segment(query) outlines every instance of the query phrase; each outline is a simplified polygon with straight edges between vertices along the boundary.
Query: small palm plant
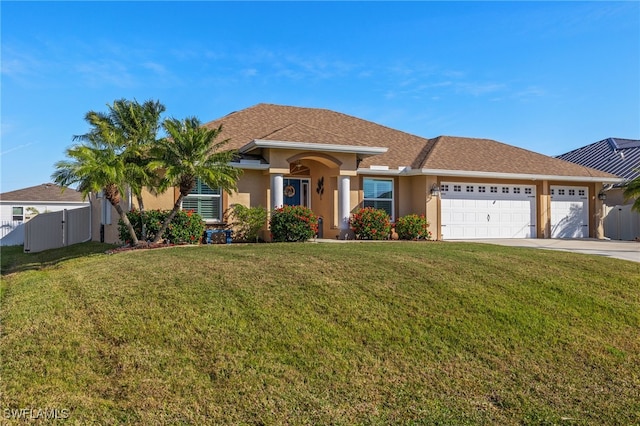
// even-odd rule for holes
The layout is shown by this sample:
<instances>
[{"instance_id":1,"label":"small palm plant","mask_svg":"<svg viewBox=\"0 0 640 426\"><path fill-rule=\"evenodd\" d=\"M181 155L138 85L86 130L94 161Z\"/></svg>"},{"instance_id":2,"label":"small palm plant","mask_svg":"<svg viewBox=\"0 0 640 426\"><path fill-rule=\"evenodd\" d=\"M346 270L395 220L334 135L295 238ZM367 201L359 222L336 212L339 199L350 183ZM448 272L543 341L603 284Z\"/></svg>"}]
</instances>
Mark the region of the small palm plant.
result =
<instances>
[{"instance_id":1,"label":"small palm plant","mask_svg":"<svg viewBox=\"0 0 640 426\"><path fill-rule=\"evenodd\" d=\"M634 179L625 184L625 188L623 193L624 197L628 200L628 199L635 198L635 202L632 206L632 209L640 212L640 175ZM635 170L640 172L640 169Z\"/></svg>"},{"instance_id":2,"label":"small palm plant","mask_svg":"<svg viewBox=\"0 0 640 426\"><path fill-rule=\"evenodd\" d=\"M164 121L163 126L169 137L160 140L150 151L154 159L149 166L153 169L162 172L164 176L159 187L159 191L163 192L170 188L175 187L179 188L179 194L170 213L164 221L161 228L154 238L153 243L158 243L167 228L181 207L182 201L195 187L197 178L203 181L211 188L220 188L228 193L235 190L237 181L243 171L229 164L235 156L235 150L222 150L229 140L215 141L222 129L222 126L212 129L203 127L197 118L193 117L181 120L171 118Z\"/></svg>"}]
</instances>

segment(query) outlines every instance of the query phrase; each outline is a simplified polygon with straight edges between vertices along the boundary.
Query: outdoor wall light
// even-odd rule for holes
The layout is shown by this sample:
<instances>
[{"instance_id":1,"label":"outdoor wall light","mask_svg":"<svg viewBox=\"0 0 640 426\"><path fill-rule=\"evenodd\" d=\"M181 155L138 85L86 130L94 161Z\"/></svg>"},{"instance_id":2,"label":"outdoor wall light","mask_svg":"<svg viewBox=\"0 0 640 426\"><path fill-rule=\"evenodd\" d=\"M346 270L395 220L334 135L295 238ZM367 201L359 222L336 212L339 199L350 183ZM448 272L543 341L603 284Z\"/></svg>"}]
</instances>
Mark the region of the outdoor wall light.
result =
<instances>
[{"instance_id":1,"label":"outdoor wall light","mask_svg":"<svg viewBox=\"0 0 640 426\"><path fill-rule=\"evenodd\" d=\"M441 192L440 189L440 188L437 184L433 184L430 190L430 192L431 196L435 197L439 197Z\"/></svg>"},{"instance_id":2,"label":"outdoor wall light","mask_svg":"<svg viewBox=\"0 0 640 426\"><path fill-rule=\"evenodd\" d=\"M601 191L598 195L598 199L602 201L606 200L607 196L606 193L602 192Z\"/></svg>"}]
</instances>

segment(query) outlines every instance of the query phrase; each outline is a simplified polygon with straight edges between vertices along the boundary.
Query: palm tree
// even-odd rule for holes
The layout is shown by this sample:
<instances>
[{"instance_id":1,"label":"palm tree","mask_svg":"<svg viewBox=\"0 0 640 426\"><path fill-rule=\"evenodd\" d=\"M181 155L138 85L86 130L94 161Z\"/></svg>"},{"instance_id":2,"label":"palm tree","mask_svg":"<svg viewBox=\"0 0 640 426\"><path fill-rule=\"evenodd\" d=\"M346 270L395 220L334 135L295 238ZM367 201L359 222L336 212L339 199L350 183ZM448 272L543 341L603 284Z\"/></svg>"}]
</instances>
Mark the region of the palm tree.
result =
<instances>
[{"instance_id":1,"label":"palm tree","mask_svg":"<svg viewBox=\"0 0 640 426\"><path fill-rule=\"evenodd\" d=\"M636 198L634 204L632 205L632 209L640 212L640 176L637 176L636 178L626 183L624 187L625 188L623 194L626 199Z\"/></svg>"},{"instance_id":2,"label":"palm tree","mask_svg":"<svg viewBox=\"0 0 640 426\"><path fill-rule=\"evenodd\" d=\"M78 184L78 191L82 193L84 199L92 192L96 193L102 191L105 197L116 210L129 232L133 245L137 245L138 241L135 231L121 205L120 206L121 196L125 188L125 165L114 141L116 140L114 134L100 131L100 121L97 113L90 112L84 117L93 127L92 131L85 135L75 136L73 140L80 140L84 143L77 144L67 149L66 154L69 159L56 162L54 166L56 169L52 175L52 179L58 184L65 188L72 184Z\"/></svg>"},{"instance_id":3,"label":"palm tree","mask_svg":"<svg viewBox=\"0 0 640 426\"><path fill-rule=\"evenodd\" d=\"M196 180L200 179L212 188L219 188L229 193L236 189L236 183L243 170L234 167L229 164L235 156L235 151L230 150L226 151L220 150L228 143L228 139L217 143L215 140L221 131L222 127L211 129L202 127L200 121L193 116L182 121L174 118L166 119L162 125L169 136L159 141L152 151L155 160L153 166L155 170L162 170L164 174L162 183L159 188L162 192L171 187L177 187L180 193L170 213L166 218L161 228L156 235L153 243L159 242L162 236L180 208L184 197L192 191L196 184Z\"/></svg>"},{"instance_id":4,"label":"palm tree","mask_svg":"<svg viewBox=\"0 0 640 426\"><path fill-rule=\"evenodd\" d=\"M160 102L149 100L140 105L137 101L130 101L121 99L114 102L110 109L107 119L106 126L119 135L124 148L122 153L125 167L126 178L132 193L136 198L141 215L141 240L146 241L145 211L142 193L143 189L147 188L154 194L160 183L158 175L150 170L149 165L151 161L150 152L151 147L157 142L157 135L160 128L160 115L167 109Z\"/></svg>"}]
</instances>

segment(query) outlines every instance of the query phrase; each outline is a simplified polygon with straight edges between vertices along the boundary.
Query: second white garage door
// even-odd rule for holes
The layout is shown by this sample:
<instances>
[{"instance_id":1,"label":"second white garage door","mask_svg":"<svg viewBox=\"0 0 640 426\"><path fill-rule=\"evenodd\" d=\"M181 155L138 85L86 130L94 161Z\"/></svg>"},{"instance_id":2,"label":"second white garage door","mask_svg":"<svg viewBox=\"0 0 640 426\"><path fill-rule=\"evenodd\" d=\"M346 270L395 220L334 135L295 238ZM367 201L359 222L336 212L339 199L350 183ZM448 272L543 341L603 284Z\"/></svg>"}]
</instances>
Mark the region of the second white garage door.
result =
<instances>
[{"instance_id":1,"label":"second white garage door","mask_svg":"<svg viewBox=\"0 0 640 426\"><path fill-rule=\"evenodd\" d=\"M589 234L588 193L588 187L560 186L551 186L551 238L587 238Z\"/></svg>"},{"instance_id":2,"label":"second white garage door","mask_svg":"<svg viewBox=\"0 0 640 426\"><path fill-rule=\"evenodd\" d=\"M441 231L443 239L515 238L536 238L536 202L535 185L514 185L442 182L441 187Z\"/></svg>"}]
</instances>

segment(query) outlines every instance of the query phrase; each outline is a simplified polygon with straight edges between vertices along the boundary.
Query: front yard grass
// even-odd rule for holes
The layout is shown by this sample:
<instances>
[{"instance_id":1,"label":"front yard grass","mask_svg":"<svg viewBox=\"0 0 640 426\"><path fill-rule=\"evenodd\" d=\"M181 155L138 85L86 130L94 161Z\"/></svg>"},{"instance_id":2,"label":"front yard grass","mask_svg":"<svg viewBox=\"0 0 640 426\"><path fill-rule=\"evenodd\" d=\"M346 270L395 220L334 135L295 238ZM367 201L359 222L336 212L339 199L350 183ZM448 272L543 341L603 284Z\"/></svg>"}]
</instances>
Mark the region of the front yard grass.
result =
<instances>
[{"instance_id":1,"label":"front yard grass","mask_svg":"<svg viewBox=\"0 0 640 426\"><path fill-rule=\"evenodd\" d=\"M315 244L311 243L179 247L104 255L106 248L87 245L90 257L62 251L56 256L28 263L19 253L5 266L4 249L0 322L0 409L66 409L72 424L506 424L618 425L640 423L640 264L587 255L465 243L392 243Z\"/></svg>"}]
</instances>

